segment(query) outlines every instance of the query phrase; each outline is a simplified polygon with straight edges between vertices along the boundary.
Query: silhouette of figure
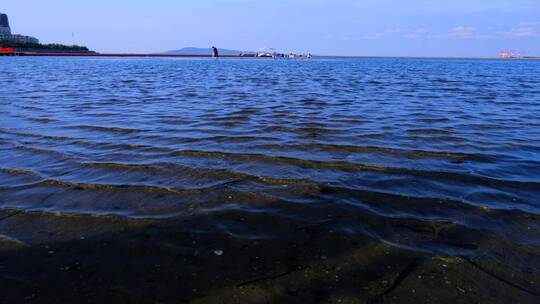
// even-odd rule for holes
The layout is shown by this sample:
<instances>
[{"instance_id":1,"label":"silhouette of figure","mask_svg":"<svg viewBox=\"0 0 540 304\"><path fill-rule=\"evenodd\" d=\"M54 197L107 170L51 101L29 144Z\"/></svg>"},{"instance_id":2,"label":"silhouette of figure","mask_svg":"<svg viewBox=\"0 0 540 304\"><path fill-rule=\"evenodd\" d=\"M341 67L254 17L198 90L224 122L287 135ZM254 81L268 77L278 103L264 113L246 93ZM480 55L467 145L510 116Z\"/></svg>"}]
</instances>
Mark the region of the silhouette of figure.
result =
<instances>
[{"instance_id":1,"label":"silhouette of figure","mask_svg":"<svg viewBox=\"0 0 540 304\"><path fill-rule=\"evenodd\" d=\"M212 47L213 51L213 56L214 58L218 58L219 57L219 53L217 48L214 46Z\"/></svg>"}]
</instances>

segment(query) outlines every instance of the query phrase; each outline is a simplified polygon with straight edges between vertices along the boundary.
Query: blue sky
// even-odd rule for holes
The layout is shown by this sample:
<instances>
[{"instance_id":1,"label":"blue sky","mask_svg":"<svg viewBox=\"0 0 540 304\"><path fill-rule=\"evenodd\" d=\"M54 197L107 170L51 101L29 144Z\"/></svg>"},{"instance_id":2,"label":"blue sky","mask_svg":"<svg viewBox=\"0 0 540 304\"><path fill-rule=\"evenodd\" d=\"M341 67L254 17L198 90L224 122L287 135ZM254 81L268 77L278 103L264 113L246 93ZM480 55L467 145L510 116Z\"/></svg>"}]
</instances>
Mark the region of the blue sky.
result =
<instances>
[{"instance_id":1,"label":"blue sky","mask_svg":"<svg viewBox=\"0 0 540 304\"><path fill-rule=\"evenodd\" d=\"M317 54L350 55L411 56L496 56L501 49L513 49L528 55L540 55L540 0L430 0L267 0L101 0L83 1L61 0L27 0L23 1L2 1L0 11L9 15L13 31L22 34L34 35L44 42L76 43L86 45L99 52L155 52L190 46L207 47L213 45L223 48L246 50L256 50L263 47L272 47L284 51L310 51Z\"/></svg>"}]
</instances>

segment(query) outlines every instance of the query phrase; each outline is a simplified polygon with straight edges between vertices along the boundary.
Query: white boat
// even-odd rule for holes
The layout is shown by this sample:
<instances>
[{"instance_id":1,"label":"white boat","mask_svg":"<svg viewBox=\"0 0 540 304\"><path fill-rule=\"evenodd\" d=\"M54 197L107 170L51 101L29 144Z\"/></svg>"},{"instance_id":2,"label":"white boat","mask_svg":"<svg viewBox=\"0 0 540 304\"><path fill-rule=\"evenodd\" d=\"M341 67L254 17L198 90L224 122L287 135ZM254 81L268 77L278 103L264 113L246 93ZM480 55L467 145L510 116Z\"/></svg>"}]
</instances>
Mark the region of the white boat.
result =
<instances>
[{"instance_id":1,"label":"white boat","mask_svg":"<svg viewBox=\"0 0 540 304\"><path fill-rule=\"evenodd\" d=\"M275 49L271 48L261 48L257 53L257 57L271 58L276 56L276 52Z\"/></svg>"}]
</instances>

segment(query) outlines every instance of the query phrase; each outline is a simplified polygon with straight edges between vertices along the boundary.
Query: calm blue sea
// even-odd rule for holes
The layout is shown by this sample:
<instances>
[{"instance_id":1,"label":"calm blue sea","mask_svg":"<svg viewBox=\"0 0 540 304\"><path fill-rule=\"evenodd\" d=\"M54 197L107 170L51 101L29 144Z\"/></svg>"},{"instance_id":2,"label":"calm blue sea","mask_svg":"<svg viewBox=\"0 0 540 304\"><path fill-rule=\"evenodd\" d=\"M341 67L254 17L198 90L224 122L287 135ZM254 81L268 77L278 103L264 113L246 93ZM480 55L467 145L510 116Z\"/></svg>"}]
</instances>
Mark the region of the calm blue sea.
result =
<instances>
[{"instance_id":1,"label":"calm blue sea","mask_svg":"<svg viewBox=\"0 0 540 304\"><path fill-rule=\"evenodd\" d=\"M504 256L508 264L519 263L523 256L539 257L540 236L540 61L376 59L318 60L307 61L41 58L0 58L0 209L163 219L200 213L213 214L235 210L234 216L245 220L262 213L274 223L239 225L229 218L215 223L238 238L280 238L280 223L307 225L323 223L337 233L365 236L412 251L458 255L483 254Z\"/></svg>"}]
</instances>

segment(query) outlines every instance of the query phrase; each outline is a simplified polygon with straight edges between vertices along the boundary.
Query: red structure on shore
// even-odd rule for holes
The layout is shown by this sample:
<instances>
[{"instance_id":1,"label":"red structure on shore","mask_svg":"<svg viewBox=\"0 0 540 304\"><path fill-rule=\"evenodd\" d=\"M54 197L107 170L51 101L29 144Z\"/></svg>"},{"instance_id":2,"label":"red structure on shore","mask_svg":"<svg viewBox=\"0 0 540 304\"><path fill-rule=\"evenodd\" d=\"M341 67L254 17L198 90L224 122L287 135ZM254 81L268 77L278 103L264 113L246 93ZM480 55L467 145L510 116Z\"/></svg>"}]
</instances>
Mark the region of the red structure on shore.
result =
<instances>
[{"instance_id":1,"label":"red structure on shore","mask_svg":"<svg viewBox=\"0 0 540 304\"><path fill-rule=\"evenodd\" d=\"M499 57L502 59L514 59L521 58L521 55L518 53L512 50L504 50L499 53Z\"/></svg>"},{"instance_id":2,"label":"red structure on shore","mask_svg":"<svg viewBox=\"0 0 540 304\"><path fill-rule=\"evenodd\" d=\"M0 55L11 55L15 53L15 49L13 48L4 48L0 47Z\"/></svg>"}]
</instances>

